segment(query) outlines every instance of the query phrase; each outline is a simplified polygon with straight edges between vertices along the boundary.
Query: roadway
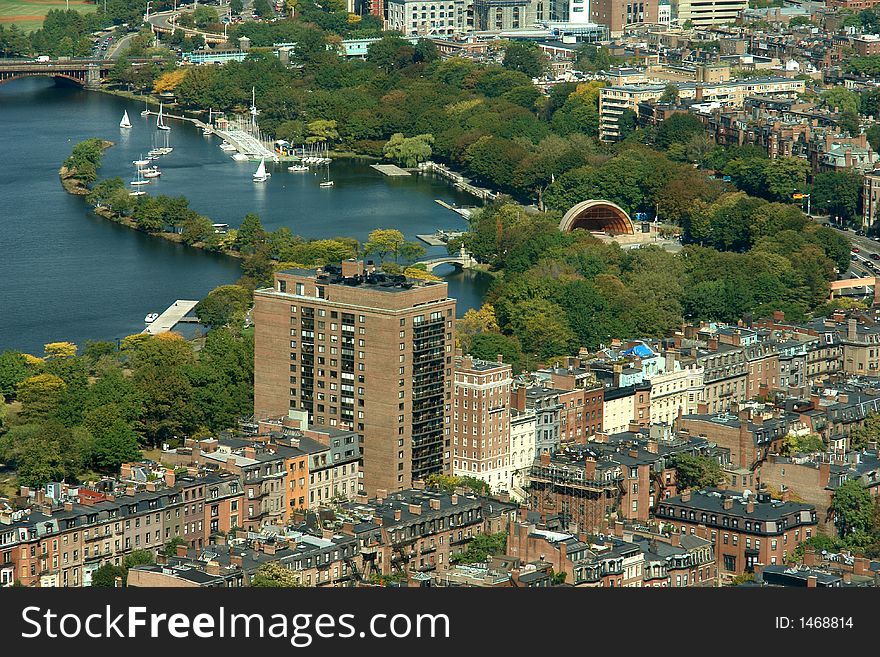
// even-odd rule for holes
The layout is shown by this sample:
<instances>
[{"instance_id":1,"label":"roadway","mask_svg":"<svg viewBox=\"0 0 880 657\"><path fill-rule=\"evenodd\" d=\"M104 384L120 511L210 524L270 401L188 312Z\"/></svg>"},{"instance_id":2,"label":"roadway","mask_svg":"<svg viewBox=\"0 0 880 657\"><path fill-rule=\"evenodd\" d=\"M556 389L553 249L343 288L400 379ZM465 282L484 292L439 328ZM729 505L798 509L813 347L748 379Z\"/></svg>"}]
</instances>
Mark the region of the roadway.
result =
<instances>
[{"instance_id":1,"label":"roadway","mask_svg":"<svg viewBox=\"0 0 880 657\"><path fill-rule=\"evenodd\" d=\"M856 234L854 231L842 229L833 225L828 226L848 239L851 244L851 261L848 270L838 274L838 280L876 276L880 276L880 237L874 238ZM863 291L866 295L869 291L865 288L853 288L849 294L857 294Z\"/></svg>"}]
</instances>

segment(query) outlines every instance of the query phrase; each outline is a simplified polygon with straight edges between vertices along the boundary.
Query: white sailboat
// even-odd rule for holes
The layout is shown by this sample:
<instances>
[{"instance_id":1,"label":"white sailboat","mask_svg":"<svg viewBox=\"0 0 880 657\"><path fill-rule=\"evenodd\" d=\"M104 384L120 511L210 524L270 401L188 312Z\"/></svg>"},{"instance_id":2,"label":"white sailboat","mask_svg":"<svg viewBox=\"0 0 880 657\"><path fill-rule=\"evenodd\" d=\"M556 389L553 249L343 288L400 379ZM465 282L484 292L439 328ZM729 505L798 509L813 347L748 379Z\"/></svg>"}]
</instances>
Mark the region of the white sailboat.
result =
<instances>
[{"instance_id":1,"label":"white sailboat","mask_svg":"<svg viewBox=\"0 0 880 657\"><path fill-rule=\"evenodd\" d=\"M161 176L161 171L156 167L154 166L147 169L142 170L144 179L157 178Z\"/></svg>"},{"instance_id":2,"label":"white sailboat","mask_svg":"<svg viewBox=\"0 0 880 657\"><path fill-rule=\"evenodd\" d=\"M135 165L135 166L140 167L146 166L150 164L150 160L148 159L144 159L142 155L140 159L131 162Z\"/></svg>"},{"instance_id":3,"label":"white sailboat","mask_svg":"<svg viewBox=\"0 0 880 657\"><path fill-rule=\"evenodd\" d=\"M159 130L168 131L172 128L164 124L163 115L163 106L160 102L160 108L159 112L157 116L157 127Z\"/></svg>"},{"instance_id":4,"label":"white sailboat","mask_svg":"<svg viewBox=\"0 0 880 657\"><path fill-rule=\"evenodd\" d=\"M145 100L145 109L140 113L142 117L143 116L148 116L149 114L148 103L146 99Z\"/></svg>"},{"instance_id":5,"label":"white sailboat","mask_svg":"<svg viewBox=\"0 0 880 657\"><path fill-rule=\"evenodd\" d=\"M261 159L260 164L257 170L253 175L253 182L265 182L272 175L266 171L265 163L265 159Z\"/></svg>"},{"instance_id":6,"label":"white sailboat","mask_svg":"<svg viewBox=\"0 0 880 657\"><path fill-rule=\"evenodd\" d=\"M203 135L211 135L214 131L212 125L212 109L209 109L209 120L207 124L202 131Z\"/></svg>"},{"instance_id":7,"label":"white sailboat","mask_svg":"<svg viewBox=\"0 0 880 657\"><path fill-rule=\"evenodd\" d=\"M136 178L130 182L130 185L136 187L146 185L150 183L150 180L145 180L143 176L143 171L140 167L136 167Z\"/></svg>"},{"instance_id":8,"label":"white sailboat","mask_svg":"<svg viewBox=\"0 0 880 657\"><path fill-rule=\"evenodd\" d=\"M325 176L325 180L320 183L318 187L325 188L334 187L334 182L329 179L329 164L327 164L326 169Z\"/></svg>"},{"instance_id":9,"label":"white sailboat","mask_svg":"<svg viewBox=\"0 0 880 657\"><path fill-rule=\"evenodd\" d=\"M131 128L132 126L127 113L127 110L125 110L124 115L119 125L121 129L122 128Z\"/></svg>"}]
</instances>

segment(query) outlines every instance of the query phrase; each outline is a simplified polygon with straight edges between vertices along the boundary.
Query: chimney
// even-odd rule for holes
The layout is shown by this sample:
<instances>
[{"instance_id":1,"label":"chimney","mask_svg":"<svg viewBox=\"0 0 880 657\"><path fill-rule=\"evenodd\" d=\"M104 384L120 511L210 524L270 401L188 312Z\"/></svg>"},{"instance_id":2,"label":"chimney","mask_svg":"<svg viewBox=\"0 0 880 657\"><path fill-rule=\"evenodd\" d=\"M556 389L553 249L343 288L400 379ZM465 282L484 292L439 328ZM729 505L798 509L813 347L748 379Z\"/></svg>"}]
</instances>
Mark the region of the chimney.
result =
<instances>
[{"instance_id":1,"label":"chimney","mask_svg":"<svg viewBox=\"0 0 880 657\"><path fill-rule=\"evenodd\" d=\"M364 263L362 260L352 259L348 259L341 262L341 270L342 276L349 278L360 275L363 275L364 271Z\"/></svg>"},{"instance_id":2,"label":"chimney","mask_svg":"<svg viewBox=\"0 0 880 657\"><path fill-rule=\"evenodd\" d=\"M235 567L242 568L243 566L243 559L241 554L230 554L230 564Z\"/></svg>"},{"instance_id":3,"label":"chimney","mask_svg":"<svg viewBox=\"0 0 880 657\"><path fill-rule=\"evenodd\" d=\"M411 514L416 515L421 515L422 508L420 504L409 504L408 506L408 510Z\"/></svg>"},{"instance_id":4,"label":"chimney","mask_svg":"<svg viewBox=\"0 0 880 657\"><path fill-rule=\"evenodd\" d=\"M827 487L830 479L830 463L826 462L822 462L819 466L819 486L823 489Z\"/></svg>"},{"instance_id":5,"label":"chimney","mask_svg":"<svg viewBox=\"0 0 880 657\"><path fill-rule=\"evenodd\" d=\"M388 497L388 493L387 489L376 489L376 502L380 504Z\"/></svg>"},{"instance_id":6,"label":"chimney","mask_svg":"<svg viewBox=\"0 0 880 657\"><path fill-rule=\"evenodd\" d=\"M153 481L148 481L146 484L146 490L149 492L154 492L157 490L157 486L155 482Z\"/></svg>"},{"instance_id":7,"label":"chimney","mask_svg":"<svg viewBox=\"0 0 880 657\"><path fill-rule=\"evenodd\" d=\"M441 507L440 500L436 498L431 498L429 502L430 506L431 509L435 510L439 510Z\"/></svg>"},{"instance_id":8,"label":"chimney","mask_svg":"<svg viewBox=\"0 0 880 657\"><path fill-rule=\"evenodd\" d=\"M131 464L127 463L123 463L120 467L120 477L123 481L131 478Z\"/></svg>"},{"instance_id":9,"label":"chimney","mask_svg":"<svg viewBox=\"0 0 880 657\"><path fill-rule=\"evenodd\" d=\"M633 458L637 458L638 456L638 450L636 449L630 449L628 453L629 457Z\"/></svg>"},{"instance_id":10,"label":"chimney","mask_svg":"<svg viewBox=\"0 0 880 657\"><path fill-rule=\"evenodd\" d=\"M687 489L682 492L680 497L682 502L690 502L692 494L690 489Z\"/></svg>"},{"instance_id":11,"label":"chimney","mask_svg":"<svg viewBox=\"0 0 880 657\"><path fill-rule=\"evenodd\" d=\"M551 460L551 455L547 452L542 452L540 455L540 461L541 465L549 465Z\"/></svg>"},{"instance_id":12,"label":"chimney","mask_svg":"<svg viewBox=\"0 0 880 657\"><path fill-rule=\"evenodd\" d=\"M718 349L719 340L717 336L711 336L707 341L708 349L714 351Z\"/></svg>"},{"instance_id":13,"label":"chimney","mask_svg":"<svg viewBox=\"0 0 880 657\"><path fill-rule=\"evenodd\" d=\"M525 411L526 405L526 388L523 386L516 388L512 395L511 403L513 407L520 411Z\"/></svg>"},{"instance_id":14,"label":"chimney","mask_svg":"<svg viewBox=\"0 0 880 657\"><path fill-rule=\"evenodd\" d=\"M613 387L619 387L622 373L623 365L619 363L615 363L613 366Z\"/></svg>"},{"instance_id":15,"label":"chimney","mask_svg":"<svg viewBox=\"0 0 880 657\"><path fill-rule=\"evenodd\" d=\"M216 576L220 576L220 564L215 561L209 561L206 565L205 570L207 574Z\"/></svg>"},{"instance_id":16,"label":"chimney","mask_svg":"<svg viewBox=\"0 0 880 657\"><path fill-rule=\"evenodd\" d=\"M675 366L677 351L673 348L667 348L665 355L665 368L667 372L673 372Z\"/></svg>"},{"instance_id":17,"label":"chimney","mask_svg":"<svg viewBox=\"0 0 880 657\"><path fill-rule=\"evenodd\" d=\"M781 491L781 500L784 502L789 502L791 499L791 494L790 489L786 488L785 489Z\"/></svg>"},{"instance_id":18,"label":"chimney","mask_svg":"<svg viewBox=\"0 0 880 657\"><path fill-rule=\"evenodd\" d=\"M243 457L250 459L255 459L256 455L256 449L252 446L248 446L243 449Z\"/></svg>"},{"instance_id":19,"label":"chimney","mask_svg":"<svg viewBox=\"0 0 880 657\"><path fill-rule=\"evenodd\" d=\"M659 445L657 440L649 439L646 445L646 450L650 453L656 454L659 453Z\"/></svg>"},{"instance_id":20,"label":"chimney","mask_svg":"<svg viewBox=\"0 0 880 657\"><path fill-rule=\"evenodd\" d=\"M855 341L857 338L857 320L854 318L850 318L847 323L848 328L847 331L847 339L850 341Z\"/></svg>"},{"instance_id":21,"label":"chimney","mask_svg":"<svg viewBox=\"0 0 880 657\"><path fill-rule=\"evenodd\" d=\"M679 532L675 531L670 534L670 544L675 547L680 547L681 543L681 536Z\"/></svg>"},{"instance_id":22,"label":"chimney","mask_svg":"<svg viewBox=\"0 0 880 657\"><path fill-rule=\"evenodd\" d=\"M807 578L807 587L810 588L816 588L817 586L817 576L813 575L809 575Z\"/></svg>"},{"instance_id":23,"label":"chimney","mask_svg":"<svg viewBox=\"0 0 880 657\"><path fill-rule=\"evenodd\" d=\"M187 557L188 546L185 544L178 544L176 547L176 556L181 557Z\"/></svg>"},{"instance_id":24,"label":"chimney","mask_svg":"<svg viewBox=\"0 0 880 657\"><path fill-rule=\"evenodd\" d=\"M754 503L750 496L747 501L746 508L746 513L750 514L754 512Z\"/></svg>"},{"instance_id":25,"label":"chimney","mask_svg":"<svg viewBox=\"0 0 880 657\"><path fill-rule=\"evenodd\" d=\"M623 522L619 521L615 521L613 529L613 532L616 537L622 538L624 531L624 526Z\"/></svg>"},{"instance_id":26,"label":"chimney","mask_svg":"<svg viewBox=\"0 0 880 657\"><path fill-rule=\"evenodd\" d=\"M401 519L402 513L401 509L395 509L394 512L394 520L396 521L400 521Z\"/></svg>"},{"instance_id":27,"label":"chimney","mask_svg":"<svg viewBox=\"0 0 880 657\"><path fill-rule=\"evenodd\" d=\"M71 502L67 501L63 503L63 507L65 511L72 511L73 509L73 505Z\"/></svg>"},{"instance_id":28,"label":"chimney","mask_svg":"<svg viewBox=\"0 0 880 657\"><path fill-rule=\"evenodd\" d=\"M459 499L457 494L453 494L450 499L452 505L457 505L458 503L458 499Z\"/></svg>"},{"instance_id":29,"label":"chimney","mask_svg":"<svg viewBox=\"0 0 880 657\"><path fill-rule=\"evenodd\" d=\"M415 479L412 481L412 485L413 489L420 490L424 490L425 488L425 481L421 479Z\"/></svg>"},{"instance_id":30,"label":"chimney","mask_svg":"<svg viewBox=\"0 0 880 657\"><path fill-rule=\"evenodd\" d=\"M164 473L164 479L166 486L170 487L174 487L176 480L176 476L174 471L170 469L166 469Z\"/></svg>"},{"instance_id":31,"label":"chimney","mask_svg":"<svg viewBox=\"0 0 880 657\"><path fill-rule=\"evenodd\" d=\"M723 497L723 501L722 505L724 510L732 510L733 506L733 501L731 497L727 496Z\"/></svg>"},{"instance_id":32,"label":"chimney","mask_svg":"<svg viewBox=\"0 0 880 657\"><path fill-rule=\"evenodd\" d=\"M500 354L500 353L496 355L496 360L498 363L502 363L504 362L503 358L503 354Z\"/></svg>"},{"instance_id":33,"label":"chimney","mask_svg":"<svg viewBox=\"0 0 880 657\"><path fill-rule=\"evenodd\" d=\"M595 477L596 467L596 458L589 456L584 459L584 476L585 480L589 481L593 481Z\"/></svg>"}]
</instances>

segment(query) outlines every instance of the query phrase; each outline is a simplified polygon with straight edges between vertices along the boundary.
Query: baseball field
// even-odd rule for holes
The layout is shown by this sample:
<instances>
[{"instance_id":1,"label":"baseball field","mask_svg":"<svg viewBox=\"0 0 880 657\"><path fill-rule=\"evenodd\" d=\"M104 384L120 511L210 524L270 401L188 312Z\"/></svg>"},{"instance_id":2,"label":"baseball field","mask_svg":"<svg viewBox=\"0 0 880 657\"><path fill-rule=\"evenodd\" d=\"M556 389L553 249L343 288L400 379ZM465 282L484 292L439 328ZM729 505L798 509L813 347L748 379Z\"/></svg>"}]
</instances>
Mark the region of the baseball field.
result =
<instances>
[{"instance_id":1,"label":"baseball field","mask_svg":"<svg viewBox=\"0 0 880 657\"><path fill-rule=\"evenodd\" d=\"M96 10L96 4L82 0L69 0L69 3L64 0L0 0L0 23L6 25L15 24L20 28L27 32L39 29L46 14L52 9L63 9L68 8L88 13Z\"/></svg>"}]
</instances>

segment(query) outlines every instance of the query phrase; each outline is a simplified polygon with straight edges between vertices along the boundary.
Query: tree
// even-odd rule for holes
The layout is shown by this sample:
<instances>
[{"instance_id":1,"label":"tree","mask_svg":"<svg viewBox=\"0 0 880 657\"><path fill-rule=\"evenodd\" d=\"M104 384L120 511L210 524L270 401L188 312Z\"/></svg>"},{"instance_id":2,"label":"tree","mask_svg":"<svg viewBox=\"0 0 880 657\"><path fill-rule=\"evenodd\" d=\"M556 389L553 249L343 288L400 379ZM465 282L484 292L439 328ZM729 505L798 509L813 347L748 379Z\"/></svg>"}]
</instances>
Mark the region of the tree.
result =
<instances>
[{"instance_id":1,"label":"tree","mask_svg":"<svg viewBox=\"0 0 880 657\"><path fill-rule=\"evenodd\" d=\"M216 9L212 7L203 4L199 4L193 12L192 15L194 23L196 26L203 29L211 24L217 23L220 18Z\"/></svg>"},{"instance_id":2,"label":"tree","mask_svg":"<svg viewBox=\"0 0 880 657\"><path fill-rule=\"evenodd\" d=\"M679 87L673 83L668 83L659 99L659 103L677 103L679 96Z\"/></svg>"},{"instance_id":3,"label":"tree","mask_svg":"<svg viewBox=\"0 0 880 657\"><path fill-rule=\"evenodd\" d=\"M225 285L214 289L196 305L194 311L200 322L213 327L224 326L234 322L238 324L243 324L245 315L253 303L252 294L248 289L238 285Z\"/></svg>"},{"instance_id":4,"label":"tree","mask_svg":"<svg viewBox=\"0 0 880 657\"><path fill-rule=\"evenodd\" d=\"M779 157L766 162L764 169L764 184L768 199L790 202L794 192L806 190L806 181L810 166L806 159L791 157Z\"/></svg>"},{"instance_id":5,"label":"tree","mask_svg":"<svg viewBox=\"0 0 880 657\"><path fill-rule=\"evenodd\" d=\"M135 461L141 458L141 454L138 444L138 436L124 420L120 418L96 434L94 440L94 457L96 465L101 471L115 473L123 463Z\"/></svg>"},{"instance_id":6,"label":"tree","mask_svg":"<svg viewBox=\"0 0 880 657\"><path fill-rule=\"evenodd\" d=\"M801 436L790 434L783 439L782 455L788 456L800 453L811 453L823 451L825 447L823 440L818 434L808 434Z\"/></svg>"},{"instance_id":7,"label":"tree","mask_svg":"<svg viewBox=\"0 0 880 657\"><path fill-rule=\"evenodd\" d=\"M75 356L77 351L77 347L75 344L68 342L58 342L45 344L44 346L45 359L69 358Z\"/></svg>"},{"instance_id":8,"label":"tree","mask_svg":"<svg viewBox=\"0 0 880 657\"><path fill-rule=\"evenodd\" d=\"M691 113L681 112L676 112L662 122L656 132L655 141L657 145L662 148L667 149L673 144L686 144L693 136L704 133L705 129L700 119Z\"/></svg>"},{"instance_id":9,"label":"tree","mask_svg":"<svg viewBox=\"0 0 880 657\"><path fill-rule=\"evenodd\" d=\"M243 7L243 0L231 0L229 5L231 12L237 15L242 13Z\"/></svg>"},{"instance_id":10,"label":"tree","mask_svg":"<svg viewBox=\"0 0 880 657\"><path fill-rule=\"evenodd\" d=\"M154 83L153 89L154 93L160 93L173 91L184 79L187 74L187 69L180 68L176 70L167 72L158 77ZM200 5L200 9L205 5Z\"/></svg>"},{"instance_id":11,"label":"tree","mask_svg":"<svg viewBox=\"0 0 880 657\"><path fill-rule=\"evenodd\" d=\"M189 546L186 540L179 536L175 536L165 543L162 549L162 554L167 557L176 556L178 546Z\"/></svg>"},{"instance_id":12,"label":"tree","mask_svg":"<svg viewBox=\"0 0 880 657\"><path fill-rule=\"evenodd\" d=\"M500 555L505 554L507 542L507 532L501 532L494 534L476 534L469 543L467 549L463 552L456 554L451 557L452 562L464 564L485 563L489 556Z\"/></svg>"},{"instance_id":13,"label":"tree","mask_svg":"<svg viewBox=\"0 0 880 657\"><path fill-rule=\"evenodd\" d=\"M340 137L337 128L337 121L331 120L318 119L310 122L307 127L309 135L306 139L306 143L311 144L337 141Z\"/></svg>"},{"instance_id":14,"label":"tree","mask_svg":"<svg viewBox=\"0 0 880 657\"><path fill-rule=\"evenodd\" d=\"M505 47L502 65L505 69L522 72L531 78L536 78L540 76L546 68L546 57L535 43L527 42L517 42L509 42Z\"/></svg>"},{"instance_id":15,"label":"tree","mask_svg":"<svg viewBox=\"0 0 880 657\"><path fill-rule=\"evenodd\" d=\"M880 440L880 414L873 412L869 412L866 417L863 425L852 430L849 437L850 449L861 449L867 447L870 442Z\"/></svg>"},{"instance_id":16,"label":"tree","mask_svg":"<svg viewBox=\"0 0 880 657\"><path fill-rule=\"evenodd\" d=\"M692 488L700 488L717 485L723 478L723 473L717 460L707 457L684 454L674 456L673 463L676 470L676 480L677 488L681 490Z\"/></svg>"},{"instance_id":17,"label":"tree","mask_svg":"<svg viewBox=\"0 0 880 657\"><path fill-rule=\"evenodd\" d=\"M127 573L125 568L113 565L109 563L105 563L95 570L92 574L91 586L99 588L113 588L117 586L117 578L120 585L124 584Z\"/></svg>"},{"instance_id":18,"label":"tree","mask_svg":"<svg viewBox=\"0 0 880 657\"><path fill-rule=\"evenodd\" d=\"M466 311L463 317L456 322L456 338L463 344L465 342L469 343L471 338L475 335L484 332L500 330L494 308L490 303L485 303L478 309L470 309Z\"/></svg>"},{"instance_id":19,"label":"tree","mask_svg":"<svg viewBox=\"0 0 880 657\"><path fill-rule=\"evenodd\" d=\"M7 350L0 353L0 396L7 398L13 397L20 382L27 378L29 374L29 369L26 358L21 352L11 350Z\"/></svg>"},{"instance_id":20,"label":"tree","mask_svg":"<svg viewBox=\"0 0 880 657\"><path fill-rule=\"evenodd\" d=\"M375 255L380 261L384 260L387 256L393 255L396 262L399 253L403 245L406 241L402 232L396 229L375 229L369 233L368 240L364 246L364 255Z\"/></svg>"},{"instance_id":21,"label":"tree","mask_svg":"<svg viewBox=\"0 0 880 657\"><path fill-rule=\"evenodd\" d=\"M433 134L422 134L407 138L401 133L394 133L382 149L386 158L393 160L406 167L414 167L420 162L428 160L432 154Z\"/></svg>"},{"instance_id":22,"label":"tree","mask_svg":"<svg viewBox=\"0 0 880 657\"><path fill-rule=\"evenodd\" d=\"M303 586L300 580L300 576L292 571L286 568L277 561L273 561L261 565L254 574L251 579L250 586L255 587L282 588L297 588Z\"/></svg>"},{"instance_id":23,"label":"tree","mask_svg":"<svg viewBox=\"0 0 880 657\"><path fill-rule=\"evenodd\" d=\"M268 234L263 227L259 216L249 212L245 217L237 233L235 244L235 248L240 251L249 251L264 243L268 240Z\"/></svg>"},{"instance_id":24,"label":"tree","mask_svg":"<svg viewBox=\"0 0 880 657\"><path fill-rule=\"evenodd\" d=\"M62 378L51 374L42 373L29 377L21 381L17 387L17 398L22 404L20 416L27 421L43 419L57 409L68 387Z\"/></svg>"},{"instance_id":25,"label":"tree","mask_svg":"<svg viewBox=\"0 0 880 657\"><path fill-rule=\"evenodd\" d=\"M811 198L812 210L819 214L827 214L834 217L841 217L844 221L848 221L857 216L862 184L861 176L853 172L841 171L826 171L814 174L811 192Z\"/></svg>"},{"instance_id":26,"label":"tree","mask_svg":"<svg viewBox=\"0 0 880 657\"><path fill-rule=\"evenodd\" d=\"M858 480L847 480L835 491L831 505L831 509L834 515L834 523L841 538L857 543L867 536L874 519L874 501L869 491Z\"/></svg>"}]
</instances>

